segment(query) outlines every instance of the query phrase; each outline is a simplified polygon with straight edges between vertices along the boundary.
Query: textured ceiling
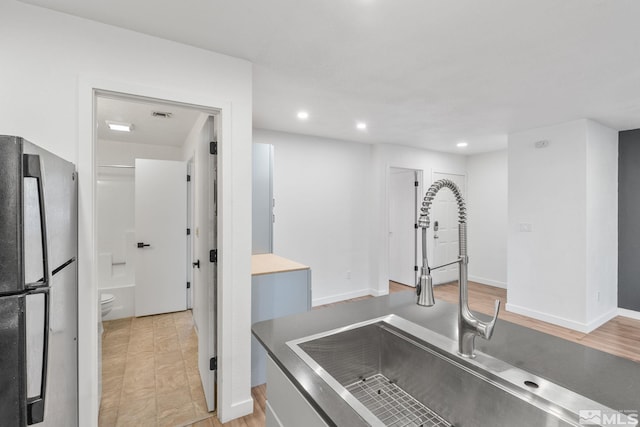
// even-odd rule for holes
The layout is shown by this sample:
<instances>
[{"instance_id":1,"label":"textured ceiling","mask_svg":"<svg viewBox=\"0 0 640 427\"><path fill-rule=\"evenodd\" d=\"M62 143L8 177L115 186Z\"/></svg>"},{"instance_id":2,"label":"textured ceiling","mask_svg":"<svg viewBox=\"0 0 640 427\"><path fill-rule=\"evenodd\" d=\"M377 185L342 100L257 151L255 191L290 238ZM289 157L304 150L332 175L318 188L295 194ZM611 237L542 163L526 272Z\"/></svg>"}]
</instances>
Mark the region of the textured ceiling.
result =
<instances>
[{"instance_id":1,"label":"textured ceiling","mask_svg":"<svg viewBox=\"0 0 640 427\"><path fill-rule=\"evenodd\" d=\"M455 142L468 141L467 154L505 147L507 133L582 118L591 118L618 130L640 127L640 5L638 0L452 0L351 0L329 1L295 0L185 0L178 2L151 0L124 1L70 0L23 0L28 2L90 19L246 59L254 63L254 127L365 142L400 144L456 152ZM311 117L303 123L294 117L299 109L306 109ZM365 132L354 129L357 120L367 121L368 128Z\"/></svg>"},{"instance_id":2,"label":"textured ceiling","mask_svg":"<svg viewBox=\"0 0 640 427\"><path fill-rule=\"evenodd\" d=\"M195 109L183 108L172 105L148 103L126 99L115 99L103 97L97 97L97 131L98 139L103 140L182 147L188 135L201 113ZM107 121L132 124L134 129L130 132L123 132L110 130L107 125ZM167 112L171 113L171 118L159 118L152 115L152 111Z\"/></svg>"}]
</instances>

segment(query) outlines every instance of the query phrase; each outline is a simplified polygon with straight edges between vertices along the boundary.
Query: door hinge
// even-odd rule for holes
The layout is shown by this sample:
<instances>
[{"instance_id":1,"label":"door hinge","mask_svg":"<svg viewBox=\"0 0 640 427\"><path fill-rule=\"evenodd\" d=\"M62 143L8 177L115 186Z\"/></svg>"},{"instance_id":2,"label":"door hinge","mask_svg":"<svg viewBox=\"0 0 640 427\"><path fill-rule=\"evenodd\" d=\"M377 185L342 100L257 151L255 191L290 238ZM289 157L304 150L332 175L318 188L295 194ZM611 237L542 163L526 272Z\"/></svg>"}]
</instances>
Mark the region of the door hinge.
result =
<instances>
[{"instance_id":1,"label":"door hinge","mask_svg":"<svg viewBox=\"0 0 640 427\"><path fill-rule=\"evenodd\" d=\"M218 153L217 146L217 141L211 141L210 144L210 154L215 155L219 154Z\"/></svg>"},{"instance_id":2,"label":"door hinge","mask_svg":"<svg viewBox=\"0 0 640 427\"><path fill-rule=\"evenodd\" d=\"M418 181L414 181L414 185L415 187L419 187L419 182Z\"/></svg>"},{"instance_id":3,"label":"door hinge","mask_svg":"<svg viewBox=\"0 0 640 427\"><path fill-rule=\"evenodd\" d=\"M217 263L218 259L218 253L217 249L213 249L215 250L210 250L210 254L209 258L210 262L215 263Z\"/></svg>"},{"instance_id":4,"label":"door hinge","mask_svg":"<svg viewBox=\"0 0 640 427\"><path fill-rule=\"evenodd\" d=\"M217 370L217 357L212 357L214 358L210 358L210 370Z\"/></svg>"},{"instance_id":5,"label":"door hinge","mask_svg":"<svg viewBox=\"0 0 640 427\"><path fill-rule=\"evenodd\" d=\"M189 282L187 282L187 284L186 288L189 289L191 288L191 283Z\"/></svg>"},{"instance_id":6,"label":"door hinge","mask_svg":"<svg viewBox=\"0 0 640 427\"><path fill-rule=\"evenodd\" d=\"M186 233L188 235L192 234L191 233L191 229L189 228L187 228Z\"/></svg>"},{"instance_id":7,"label":"door hinge","mask_svg":"<svg viewBox=\"0 0 640 427\"><path fill-rule=\"evenodd\" d=\"M187 175L187 182L190 182L191 180L191 175Z\"/></svg>"},{"instance_id":8,"label":"door hinge","mask_svg":"<svg viewBox=\"0 0 640 427\"><path fill-rule=\"evenodd\" d=\"M415 224L414 225L414 229L418 229L419 228L417 223Z\"/></svg>"},{"instance_id":9,"label":"door hinge","mask_svg":"<svg viewBox=\"0 0 640 427\"><path fill-rule=\"evenodd\" d=\"M419 271L419 270L418 266L414 266L414 271L417 271L415 272Z\"/></svg>"}]
</instances>

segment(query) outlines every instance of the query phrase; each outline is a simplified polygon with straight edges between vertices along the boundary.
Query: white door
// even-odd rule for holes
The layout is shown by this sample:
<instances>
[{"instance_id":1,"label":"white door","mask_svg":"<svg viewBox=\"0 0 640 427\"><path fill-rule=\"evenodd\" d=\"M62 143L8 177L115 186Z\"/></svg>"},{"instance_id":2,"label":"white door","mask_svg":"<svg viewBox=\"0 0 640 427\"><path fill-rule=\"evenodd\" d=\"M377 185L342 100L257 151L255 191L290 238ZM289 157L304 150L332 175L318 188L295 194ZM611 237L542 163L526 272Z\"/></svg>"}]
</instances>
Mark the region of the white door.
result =
<instances>
[{"instance_id":1,"label":"white door","mask_svg":"<svg viewBox=\"0 0 640 427\"><path fill-rule=\"evenodd\" d=\"M416 261L416 232L415 228L416 218L416 171L391 167L389 183L389 280L410 286L416 286L416 275L415 271Z\"/></svg>"},{"instance_id":2,"label":"white door","mask_svg":"<svg viewBox=\"0 0 640 427\"><path fill-rule=\"evenodd\" d=\"M141 159L135 159L135 215L136 251L135 276L136 280L135 291L135 316L141 316L186 310L186 231L187 211L186 182L187 170L185 162Z\"/></svg>"},{"instance_id":3,"label":"white door","mask_svg":"<svg viewBox=\"0 0 640 427\"><path fill-rule=\"evenodd\" d=\"M209 142L216 140L214 121L214 117L210 117L201 132L195 155L192 177L195 201L194 210L194 258L200 263L193 271L193 316L198 335L198 366L207 404L209 411L216 410L216 370L211 370L211 360L217 356L216 304L217 292L217 263L211 262L210 251L217 248L217 155L211 155Z\"/></svg>"},{"instance_id":4,"label":"white door","mask_svg":"<svg viewBox=\"0 0 640 427\"><path fill-rule=\"evenodd\" d=\"M452 192L447 188L443 188L437 194L433 203L430 216L431 222L428 237L428 243L431 247L430 267L435 267L456 260L459 254L458 243L458 209L456 200ZM452 265L432 272L434 284L440 284L455 281L458 277L458 264ZM459 188L465 198L465 175L439 173L433 172L433 182L443 179L448 179L454 182Z\"/></svg>"}]
</instances>

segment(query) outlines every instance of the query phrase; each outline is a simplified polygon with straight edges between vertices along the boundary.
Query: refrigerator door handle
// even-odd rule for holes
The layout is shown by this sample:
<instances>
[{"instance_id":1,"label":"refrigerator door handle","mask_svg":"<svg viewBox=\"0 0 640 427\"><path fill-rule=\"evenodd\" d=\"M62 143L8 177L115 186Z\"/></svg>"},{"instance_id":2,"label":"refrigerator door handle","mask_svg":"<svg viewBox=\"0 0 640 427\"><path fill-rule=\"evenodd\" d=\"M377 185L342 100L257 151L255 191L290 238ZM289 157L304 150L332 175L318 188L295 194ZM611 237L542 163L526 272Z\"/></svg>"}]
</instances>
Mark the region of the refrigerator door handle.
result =
<instances>
[{"instance_id":1,"label":"refrigerator door handle","mask_svg":"<svg viewBox=\"0 0 640 427\"><path fill-rule=\"evenodd\" d=\"M23 178L35 178L37 182L38 199L40 219L42 251L43 273L43 278L41 282L37 282L38 287L28 293L31 294L38 294L42 293L44 297L44 309L42 359L42 372L40 388L40 392L38 396L27 396L27 424L31 425L42 422L44 418L46 386L48 363L49 326L50 314L50 284L48 252L48 243L47 239L45 205L44 189L40 156L32 154L23 154Z\"/></svg>"},{"instance_id":2,"label":"refrigerator door handle","mask_svg":"<svg viewBox=\"0 0 640 427\"><path fill-rule=\"evenodd\" d=\"M33 154L23 154L23 178L35 178L37 182L39 210L40 216L41 236L43 267L43 278L40 287L49 287L49 279L48 248L46 225L44 190L41 168L40 156Z\"/></svg>"},{"instance_id":3,"label":"refrigerator door handle","mask_svg":"<svg viewBox=\"0 0 640 427\"><path fill-rule=\"evenodd\" d=\"M43 294L44 298L44 320L43 325L44 327L42 353L42 372L40 388L40 394L37 396L27 397L27 424L30 425L42 422L44 419L46 385L48 370L48 354L49 332L50 306L50 287L36 289L29 292L29 295Z\"/></svg>"}]
</instances>

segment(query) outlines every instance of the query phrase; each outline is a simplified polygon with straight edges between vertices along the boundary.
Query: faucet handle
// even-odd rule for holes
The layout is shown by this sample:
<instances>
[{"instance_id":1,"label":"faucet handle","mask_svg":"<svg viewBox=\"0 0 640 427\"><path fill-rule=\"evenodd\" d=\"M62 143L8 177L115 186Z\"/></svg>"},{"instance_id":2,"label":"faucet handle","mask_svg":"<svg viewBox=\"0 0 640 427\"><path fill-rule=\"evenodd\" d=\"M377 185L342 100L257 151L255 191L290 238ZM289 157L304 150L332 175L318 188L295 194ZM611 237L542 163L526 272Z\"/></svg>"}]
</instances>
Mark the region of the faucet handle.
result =
<instances>
[{"instance_id":1,"label":"faucet handle","mask_svg":"<svg viewBox=\"0 0 640 427\"><path fill-rule=\"evenodd\" d=\"M486 339L490 339L493 333L493 331L499 312L501 303L500 300L495 300L495 304L494 315L491 321L487 324L486 329L485 337Z\"/></svg>"}]
</instances>

